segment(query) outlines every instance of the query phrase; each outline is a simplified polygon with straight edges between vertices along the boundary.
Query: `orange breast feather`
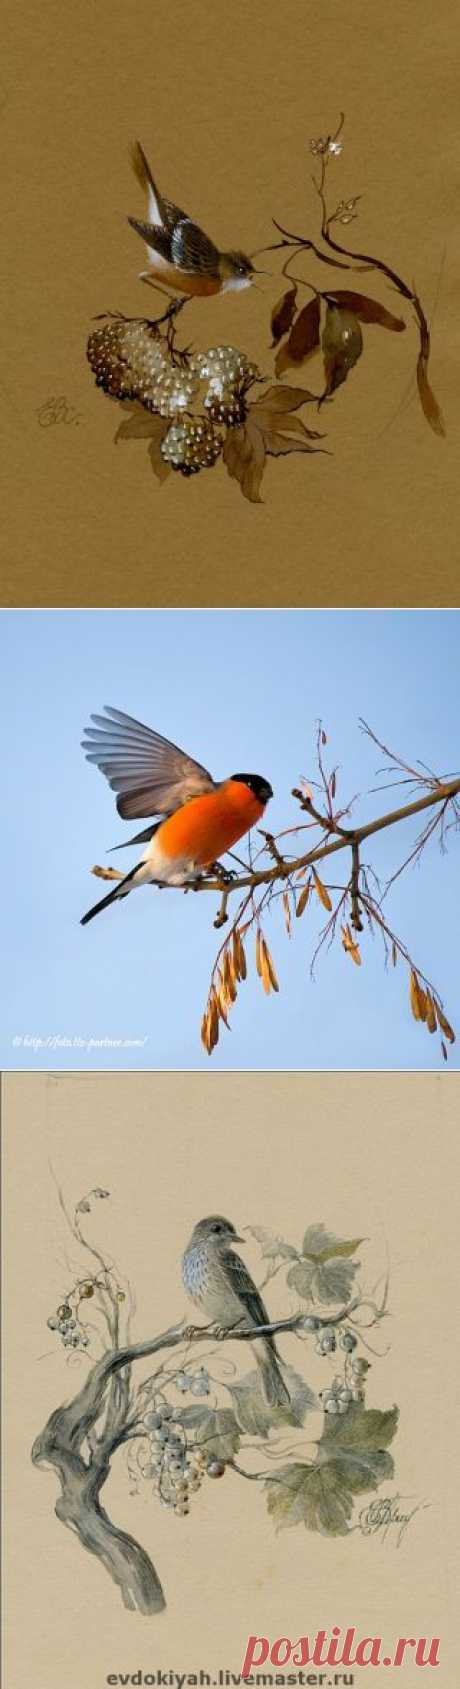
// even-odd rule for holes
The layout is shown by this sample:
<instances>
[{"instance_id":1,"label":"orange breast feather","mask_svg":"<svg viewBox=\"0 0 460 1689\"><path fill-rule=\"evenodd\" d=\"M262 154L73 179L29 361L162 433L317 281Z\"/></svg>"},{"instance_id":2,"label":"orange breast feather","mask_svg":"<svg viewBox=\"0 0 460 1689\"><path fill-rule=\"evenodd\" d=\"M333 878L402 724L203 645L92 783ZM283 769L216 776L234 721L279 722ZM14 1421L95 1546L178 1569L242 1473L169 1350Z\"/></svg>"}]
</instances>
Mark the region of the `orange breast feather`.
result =
<instances>
[{"instance_id":1,"label":"orange breast feather","mask_svg":"<svg viewBox=\"0 0 460 1689\"><path fill-rule=\"evenodd\" d=\"M163 823L156 836L158 845L171 859L186 857L204 868L236 843L263 814L264 807L243 783L227 781L213 793L207 794L189 801Z\"/></svg>"}]
</instances>

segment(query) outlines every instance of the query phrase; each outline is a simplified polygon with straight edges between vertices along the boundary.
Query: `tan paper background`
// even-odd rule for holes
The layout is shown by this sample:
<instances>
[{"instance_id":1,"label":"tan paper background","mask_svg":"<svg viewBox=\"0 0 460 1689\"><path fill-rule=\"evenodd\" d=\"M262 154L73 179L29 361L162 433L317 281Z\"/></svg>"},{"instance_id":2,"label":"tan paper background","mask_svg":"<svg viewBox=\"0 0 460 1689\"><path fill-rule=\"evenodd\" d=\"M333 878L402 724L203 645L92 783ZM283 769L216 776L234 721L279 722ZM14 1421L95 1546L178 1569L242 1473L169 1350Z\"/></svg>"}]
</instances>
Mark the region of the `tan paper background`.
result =
<instances>
[{"instance_id":1,"label":"tan paper background","mask_svg":"<svg viewBox=\"0 0 460 1689\"><path fill-rule=\"evenodd\" d=\"M456 220L458 9L450 0L389 0L381 7L364 0L283 0L135 0L74 0L72 7L13 0L8 13L0 101L7 180L4 256L7 309L1 367L2 410L10 456L2 603L19 605L458 604L457 272L452 233ZM126 224L126 213L143 216L141 194L128 166L128 144L139 135L162 186L222 244L254 249L272 239L271 216L312 235L318 228L307 140L335 128L341 108L346 112L345 151L331 182L331 194L364 196L350 244L381 255L417 286L430 314L436 302L432 376L450 430L445 443L430 433L414 399L387 429L413 375L416 341L411 327L403 337L368 329L366 356L326 416L332 456L269 462L262 508L249 507L221 468L190 483L172 476L163 489L154 481L143 442L113 445L120 410L97 392L85 360L85 341L93 315L107 309L156 314L157 300L137 279L145 250ZM187 339L240 343L270 371L268 316L281 288L275 276L258 291L189 307L183 320ZM51 396L63 395L78 414L78 426L39 427L37 412ZM323 285L335 274L317 266ZM392 308L395 296L376 287Z\"/></svg>"},{"instance_id":2,"label":"tan paper background","mask_svg":"<svg viewBox=\"0 0 460 1689\"><path fill-rule=\"evenodd\" d=\"M452 1198L458 1184L458 1077L451 1075L340 1074L212 1076L159 1074L137 1076L7 1076L3 1081L5 1252L7 1268L5 1327L8 1463L7 1507L8 1657L5 1681L16 1689L101 1689L110 1671L240 1669L248 1633L296 1636L335 1624L382 1636L392 1646L398 1636L440 1635L441 1664L435 1680L445 1689L456 1689L459 1651L454 1631L457 1524L453 1511L458 1447L458 1384L455 1380L458 1245ZM178 1271L178 1257L198 1216L223 1208L238 1226L261 1223L297 1242L306 1224L321 1219L345 1236L364 1234L362 1278L369 1288L391 1257L390 1318L370 1340L389 1355L372 1363L367 1405L401 1405L400 1429L393 1445L397 1477L380 1493L399 1493L423 1504L400 1544L355 1535L335 1542L296 1528L275 1536L259 1489L228 1473L220 1485L204 1487L186 1520L167 1515L154 1500L131 1499L120 1452L103 1497L110 1515L141 1540L157 1562L170 1605L157 1620L126 1613L104 1571L55 1520L56 1475L30 1466L30 1445L50 1412L84 1381L85 1362L68 1367L45 1322L69 1281L62 1250L73 1246L64 1234L49 1162L71 1206L96 1183L112 1192L87 1227L137 1289L136 1338L161 1330L185 1312ZM266 1292L270 1311L287 1311L278 1278ZM305 1374L317 1388L321 1363L305 1352ZM301 1365L295 1339L283 1339L283 1353ZM419 1674L409 1665L397 1675L412 1689ZM254 1271L259 1259L254 1244L244 1254ZM379 1686L389 1674L380 1668L371 1677Z\"/></svg>"}]
</instances>

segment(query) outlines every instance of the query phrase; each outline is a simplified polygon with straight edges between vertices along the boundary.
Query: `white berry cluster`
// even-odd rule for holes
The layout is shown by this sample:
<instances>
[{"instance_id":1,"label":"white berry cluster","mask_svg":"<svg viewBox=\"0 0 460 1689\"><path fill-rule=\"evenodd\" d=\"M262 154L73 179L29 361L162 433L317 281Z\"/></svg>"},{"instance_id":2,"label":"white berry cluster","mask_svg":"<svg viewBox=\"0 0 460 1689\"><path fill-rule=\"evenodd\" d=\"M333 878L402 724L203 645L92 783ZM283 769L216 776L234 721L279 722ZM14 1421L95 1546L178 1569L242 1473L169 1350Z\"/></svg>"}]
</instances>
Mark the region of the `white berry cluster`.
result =
<instances>
[{"instance_id":1,"label":"white berry cluster","mask_svg":"<svg viewBox=\"0 0 460 1689\"><path fill-rule=\"evenodd\" d=\"M244 419L245 409L244 400L247 389L257 376L257 366L249 361L244 353L229 345L221 345L197 354L191 361L191 366L202 382L206 383L206 393L204 399L204 407L212 421L224 424L229 427L239 425Z\"/></svg>"},{"instance_id":2,"label":"white berry cluster","mask_svg":"<svg viewBox=\"0 0 460 1689\"><path fill-rule=\"evenodd\" d=\"M353 1394L352 1390L341 1377L336 1377L333 1381L330 1387L321 1393L320 1397L325 1412L329 1414L345 1414L353 1398Z\"/></svg>"},{"instance_id":3,"label":"white berry cluster","mask_svg":"<svg viewBox=\"0 0 460 1689\"><path fill-rule=\"evenodd\" d=\"M161 442L161 451L166 465L186 477L214 465L222 451L223 439L216 426L237 427L245 420L247 390L257 376L257 367L239 350L229 345L214 346L193 356L175 353L155 324L145 320L116 317L94 330L88 340L87 355L98 385L111 397L140 403L150 412L172 421Z\"/></svg>"},{"instance_id":4,"label":"white berry cluster","mask_svg":"<svg viewBox=\"0 0 460 1689\"><path fill-rule=\"evenodd\" d=\"M65 1348L86 1348L89 1343L88 1335L78 1316L76 1293L72 1292L69 1298L64 1301L48 1319L47 1323L49 1330L57 1332ZM92 1286L88 1286L83 1293L87 1296L93 1294Z\"/></svg>"},{"instance_id":5,"label":"white berry cluster","mask_svg":"<svg viewBox=\"0 0 460 1689\"><path fill-rule=\"evenodd\" d=\"M153 1407L147 1409L142 1419L148 1437L149 1457L143 1468L143 1476L152 1481L154 1490L165 1507L173 1510L177 1516L185 1516L189 1513L191 1496L200 1489L205 1476L218 1477L224 1474L226 1465L206 1453L205 1449L187 1441L187 1435L181 1420L181 1408L174 1409L168 1401L159 1397Z\"/></svg>"},{"instance_id":6,"label":"white berry cluster","mask_svg":"<svg viewBox=\"0 0 460 1689\"><path fill-rule=\"evenodd\" d=\"M96 377L96 383L112 396L122 400L137 400L149 410L163 416L172 417L188 409L198 393L200 382L187 363L174 361L165 342L153 324L140 320L117 319L105 324L90 335L87 350L88 359Z\"/></svg>"},{"instance_id":7,"label":"white berry cluster","mask_svg":"<svg viewBox=\"0 0 460 1689\"><path fill-rule=\"evenodd\" d=\"M173 470L178 471L188 477L204 468L213 467L222 449L222 439L216 432L210 420L206 417L193 418L188 416L182 420L172 423L161 443L161 450L164 460Z\"/></svg>"},{"instance_id":8,"label":"white berry cluster","mask_svg":"<svg viewBox=\"0 0 460 1689\"><path fill-rule=\"evenodd\" d=\"M181 1370L176 1376L174 1381L177 1389L182 1393L189 1392L199 1398L210 1394L210 1384L209 1375L206 1369L202 1366L198 1370L192 1371Z\"/></svg>"}]
</instances>

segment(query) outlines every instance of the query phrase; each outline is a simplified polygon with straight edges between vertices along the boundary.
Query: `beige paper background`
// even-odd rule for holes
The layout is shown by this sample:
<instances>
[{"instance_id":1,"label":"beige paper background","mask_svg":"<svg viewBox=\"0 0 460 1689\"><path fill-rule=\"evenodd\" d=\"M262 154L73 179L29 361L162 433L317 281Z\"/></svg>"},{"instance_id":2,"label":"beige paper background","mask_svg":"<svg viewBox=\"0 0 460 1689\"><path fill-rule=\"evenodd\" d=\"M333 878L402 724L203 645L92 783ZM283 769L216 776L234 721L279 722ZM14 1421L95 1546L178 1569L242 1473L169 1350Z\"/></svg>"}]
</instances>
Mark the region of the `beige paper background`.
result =
<instances>
[{"instance_id":1,"label":"beige paper background","mask_svg":"<svg viewBox=\"0 0 460 1689\"><path fill-rule=\"evenodd\" d=\"M380 1634L392 1647L398 1635L441 1635L441 1665L435 1679L445 1689L456 1689L459 1653L454 1631L457 1524L452 1511L458 1438L458 1384L451 1378L456 1354L458 1243L452 1200L459 1173L457 1117L460 1088L456 1075L159 1075L7 1076L3 1081L4 1186L6 1285L4 1342L6 1358L8 1656L5 1682L17 1689L100 1689L110 1671L240 1669L248 1633L296 1636L323 1626L355 1624L359 1634ZM376 1347L392 1344L386 1359L373 1359L368 1405L401 1405L401 1424L395 1443L396 1481L384 1489L430 1504L417 1514L400 1546L360 1536L332 1542L299 1529L274 1535L260 1490L231 1475L202 1491L186 1520L173 1519L153 1501L130 1499L123 1461L119 1453L103 1499L112 1517L138 1537L157 1562L170 1605L157 1620L126 1613L105 1572L54 1519L55 1474L30 1466L29 1447L51 1410L80 1386L85 1363L68 1368L46 1328L46 1318L69 1283L62 1252L65 1242L49 1161L71 1206L96 1183L111 1190L111 1202L99 1204L92 1232L137 1289L135 1338L160 1329L184 1313L177 1261L196 1217L222 1207L238 1225L263 1223L297 1241L307 1223L321 1219L347 1236L365 1234L363 1277L369 1287L385 1265L386 1243L391 1261L391 1318L380 1329ZM265 1294L272 1312L286 1307L277 1279ZM419 1675L409 1664L399 1675L411 1689ZM313 1356L306 1359L306 1375L319 1387ZM297 1345L285 1338L282 1350L298 1362ZM259 1259L254 1245L244 1252L254 1271ZM371 1677L379 1685L389 1674L378 1668Z\"/></svg>"},{"instance_id":2,"label":"beige paper background","mask_svg":"<svg viewBox=\"0 0 460 1689\"><path fill-rule=\"evenodd\" d=\"M458 604L458 273L452 229L456 229L458 8L451 0L388 0L381 8L362 0L238 0L212 5L209 0L74 0L73 6L12 0L6 14L0 110L7 175L4 256L6 308L0 377L3 419L9 456L1 603L20 605ZM346 111L345 154L331 181L332 196L364 195L350 245L381 255L418 287L430 315L435 308L432 377L449 426L446 442L431 434L414 399L390 425L414 373L415 337L368 329L366 356L324 418L334 456L270 462L261 508L249 507L222 468L187 483L177 476L159 489L142 442L113 446L121 411L96 390L84 356L87 331L96 312L157 313L157 297L137 280L145 249L126 224L126 213L143 216L142 198L127 161L130 141L139 135L165 192L185 206L220 243L254 249L272 240L271 217L311 234L318 230L308 140L335 127L341 108ZM189 307L183 320L186 340L241 343L270 373L268 315L281 290L276 275L258 291ZM39 427L36 411L52 396L63 395L78 414L78 426ZM337 273L317 265L323 287ZM392 307L392 292L376 288Z\"/></svg>"}]
</instances>

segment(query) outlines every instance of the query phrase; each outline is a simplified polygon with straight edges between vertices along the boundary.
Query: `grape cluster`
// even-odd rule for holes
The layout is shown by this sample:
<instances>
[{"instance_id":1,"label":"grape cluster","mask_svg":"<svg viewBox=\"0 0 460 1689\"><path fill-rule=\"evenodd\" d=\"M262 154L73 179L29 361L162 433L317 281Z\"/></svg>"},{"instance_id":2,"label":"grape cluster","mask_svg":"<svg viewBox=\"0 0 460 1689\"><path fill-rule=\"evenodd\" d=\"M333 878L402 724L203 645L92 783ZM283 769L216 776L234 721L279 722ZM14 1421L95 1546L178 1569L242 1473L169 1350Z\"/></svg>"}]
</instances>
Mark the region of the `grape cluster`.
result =
<instances>
[{"instance_id":1,"label":"grape cluster","mask_svg":"<svg viewBox=\"0 0 460 1689\"><path fill-rule=\"evenodd\" d=\"M48 1319L47 1324L49 1329L57 1332L61 1339L64 1347L69 1348L86 1348L89 1343L89 1338L78 1316L74 1292L71 1298L62 1303ZM84 1294L93 1294L92 1287L88 1286Z\"/></svg>"},{"instance_id":2,"label":"grape cluster","mask_svg":"<svg viewBox=\"0 0 460 1689\"><path fill-rule=\"evenodd\" d=\"M245 355L233 347L224 345L211 348L204 352L197 354L192 361L192 366L201 380L207 384L204 406L211 421L224 424L229 427L238 426L243 422L245 415L245 396L248 388L257 375L257 366L249 361Z\"/></svg>"},{"instance_id":3,"label":"grape cluster","mask_svg":"<svg viewBox=\"0 0 460 1689\"><path fill-rule=\"evenodd\" d=\"M201 1367L193 1372L180 1371L176 1376L174 1381L177 1389L182 1393L190 1391L193 1395L200 1397L209 1395L210 1391L210 1386L209 1375L205 1367Z\"/></svg>"},{"instance_id":4,"label":"grape cluster","mask_svg":"<svg viewBox=\"0 0 460 1689\"><path fill-rule=\"evenodd\" d=\"M325 1413L341 1414L345 1414L353 1398L353 1391L341 1377L336 1377L329 1388L319 1394Z\"/></svg>"},{"instance_id":5,"label":"grape cluster","mask_svg":"<svg viewBox=\"0 0 460 1689\"><path fill-rule=\"evenodd\" d=\"M154 329L141 321L127 321L116 319L93 331L88 340L87 351L88 360L96 377L96 382L107 394L120 400L137 399L149 409L157 408L152 403L154 387L166 364L164 348Z\"/></svg>"},{"instance_id":6,"label":"grape cluster","mask_svg":"<svg viewBox=\"0 0 460 1689\"><path fill-rule=\"evenodd\" d=\"M166 463L174 470L188 476L213 466L222 449L222 440L207 417L187 418L172 423L161 443L161 452Z\"/></svg>"},{"instance_id":7,"label":"grape cluster","mask_svg":"<svg viewBox=\"0 0 460 1689\"><path fill-rule=\"evenodd\" d=\"M106 393L122 401L128 399L140 402L148 411L167 417L173 417L189 409L199 391L199 379L187 362L174 363L165 341L159 335L154 325L138 320L117 319L92 332L89 338L87 349L88 360L96 376L96 384L102 387Z\"/></svg>"},{"instance_id":8,"label":"grape cluster","mask_svg":"<svg viewBox=\"0 0 460 1689\"><path fill-rule=\"evenodd\" d=\"M158 1399L153 1407L144 1412L143 1420L149 1443L149 1458L143 1469L143 1476L152 1481L154 1490L165 1507L172 1509L177 1516L185 1516L190 1512L190 1497L200 1489L205 1475L215 1478L225 1475L225 1464L207 1453L197 1445L188 1443L185 1429L182 1423L180 1408L174 1409L165 1399Z\"/></svg>"}]
</instances>

